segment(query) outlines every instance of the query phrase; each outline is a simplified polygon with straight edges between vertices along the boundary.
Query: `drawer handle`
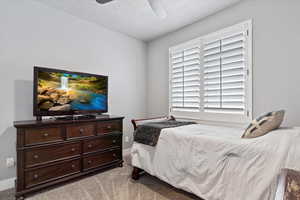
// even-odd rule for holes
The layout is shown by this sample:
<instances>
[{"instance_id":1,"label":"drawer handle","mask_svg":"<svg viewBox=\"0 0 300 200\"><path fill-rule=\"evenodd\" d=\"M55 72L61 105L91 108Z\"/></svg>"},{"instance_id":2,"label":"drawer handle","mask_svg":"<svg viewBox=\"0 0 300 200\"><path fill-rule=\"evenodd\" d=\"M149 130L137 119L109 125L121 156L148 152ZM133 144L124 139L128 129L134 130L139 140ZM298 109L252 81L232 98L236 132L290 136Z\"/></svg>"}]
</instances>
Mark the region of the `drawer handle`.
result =
<instances>
[{"instance_id":1,"label":"drawer handle","mask_svg":"<svg viewBox=\"0 0 300 200\"><path fill-rule=\"evenodd\" d=\"M85 131L83 130L85 129L81 128L79 129L80 133L83 133Z\"/></svg>"},{"instance_id":2,"label":"drawer handle","mask_svg":"<svg viewBox=\"0 0 300 200\"><path fill-rule=\"evenodd\" d=\"M37 179L39 177L38 174L34 174L34 179Z\"/></svg>"},{"instance_id":3,"label":"drawer handle","mask_svg":"<svg viewBox=\"0 0 300 200\"><path fill-rule=\"evenodd\" d=\"M92 144L90 144L89 143L88 148L92 148Z\"/></svg>"},{"instance_id":4,"label":"drawer handle","mask_svg":"<svg viewBox=\"0 0 300 200\"><path fill-rule=\"evenodd\" d=\"M75 165L73 163L71 167L73 170L75 167Z\"/></svg>"},{"instance_id":5,"label":"drawer handle","mask_svg":"<svg viewBox=\"0 0 300 200\"><path fill-rule=\"evenodd\" d=\"M108 124L107 129L111 129L112 127L113 126L109 125Z\"/></svg>"},{"instance_id":6,"label":"drawer handle","mask_svg":"<svg viewBox=\"0 0 300 200\"><path fill-rule=\"evenodd\" d=\"M77 149L73 148L71 150L72 152L76 152L74 151Z\"/></svg>"},{"instance_id":7,"label":"drawer handle","mask_svg":"<svg viewBox=\"0 0 300 200\"><path fill-rule=\"evenodd\" d=\"M116 142L116 140L111 141L113 142L114 145Z\"/></svg>"},{"instance_id":8,"label":"drawer handle","mask_svg":"<svg viewBox=\"0 0 300 200\"><path fill-rule=\"evenodd\" d=\"M113 157L116 157L117 156L114 152L113 155Z\"/></svg>"},{"instance_id":9,"label":"drawer handle","mask_svg":"<svg viewBox=\"0 0 300 200\"><path fill-rule=\"evenodd\" d=\"M43 135L44 137L48 137L50 135L48 133L44 133Z\"/></svg>"},{"instance_id":10,"label":"drawer handle","mask_svg":"<svg viewBox=\"0 0 300 200\"><path fill-rule=\"evenodd\" d=\"M93 162L90 160L89 159L88 164L91 164Z\"/></svg>"},{"instance_id":11,"label":"drawer handle","mask_svg":"<svg viewBox=\"0 0 300 200\"><path fill-rule=\"evenodd\" d=\"M34 159L38 159L40 157L38 155L34 155Z\"/></svg>"}]
</instances>

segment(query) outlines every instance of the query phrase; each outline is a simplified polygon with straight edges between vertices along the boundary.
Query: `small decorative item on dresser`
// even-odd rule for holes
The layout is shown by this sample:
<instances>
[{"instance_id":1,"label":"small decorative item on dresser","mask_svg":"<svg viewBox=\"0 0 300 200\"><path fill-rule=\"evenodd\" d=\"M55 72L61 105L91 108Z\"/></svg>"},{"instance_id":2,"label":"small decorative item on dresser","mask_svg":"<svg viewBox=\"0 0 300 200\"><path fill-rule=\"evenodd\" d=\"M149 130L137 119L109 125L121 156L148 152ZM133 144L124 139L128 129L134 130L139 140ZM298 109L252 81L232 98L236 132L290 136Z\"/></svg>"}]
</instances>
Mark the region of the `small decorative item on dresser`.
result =
<instances>
[{"instance_id":1,"label":"small decorative item on dresser","mask_svg":"<svg viewBox=\"0 0 300 200\"><path fill-rule=\"evenodd\" d=\"M17 169L16 192L16 199L23 199L25 196L50 186L65 182L88 174L105 170L117 166L122 167L123 160L122 153L122 129L123 117L115 117L111 116L84 120L60 120L56 121L52 120L38 121L20 121L13 123L17 130Z\"/></svg>"}]
</instances>

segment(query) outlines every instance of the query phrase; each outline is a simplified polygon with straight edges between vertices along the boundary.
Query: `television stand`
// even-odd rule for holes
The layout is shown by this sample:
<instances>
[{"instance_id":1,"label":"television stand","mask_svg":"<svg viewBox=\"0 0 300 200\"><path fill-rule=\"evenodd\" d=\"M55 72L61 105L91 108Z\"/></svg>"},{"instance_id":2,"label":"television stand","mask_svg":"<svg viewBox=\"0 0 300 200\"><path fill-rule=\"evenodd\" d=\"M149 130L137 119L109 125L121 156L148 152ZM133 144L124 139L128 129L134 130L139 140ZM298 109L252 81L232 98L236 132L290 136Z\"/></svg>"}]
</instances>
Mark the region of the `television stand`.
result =
<instances>
[{"instance_id":1,"label":"television stand","mask_svg":"<svg viewBox=\"0 0 300 200\"><path fill-rule=\"evenodd\" d=\"M75 120L86 120L95 119L108 118L111 116L107 114L88 114L86 115L73 115L59 116L55 116L54 119L58 121L62 121ZM43 121L42 116L36 116L36 121Z\"/></svg>"},{"instance_id":2,"label":"television stand","mask_svg":"<svg viewBox=\"0 0 300 200\"><path fill-rule=\"evenodd\" d=\"M57 120L72 120L75 118L71 115L69 116L56 116L54 117L56 121Z\"/></svg>"},{"instance_id":3,"label":"television stand","mask_svg":"<svg viewBox=\"0 0 300 200\"><path fill-rule=\"evenodd\" d=\"M90 114L86 115L81 115L73 116L73 120L81 120L92 119L96 119L96 115Z\"/></svg>"},{"instance_id":4,"label":"television stand","mask_svg":"<svg viewBox=\"0 0 300 200\"><path fill-rule=\"evenodd\" d=\"M36 116L36 121L42 121L42 116Z\"/></svg>"}]
</instances>

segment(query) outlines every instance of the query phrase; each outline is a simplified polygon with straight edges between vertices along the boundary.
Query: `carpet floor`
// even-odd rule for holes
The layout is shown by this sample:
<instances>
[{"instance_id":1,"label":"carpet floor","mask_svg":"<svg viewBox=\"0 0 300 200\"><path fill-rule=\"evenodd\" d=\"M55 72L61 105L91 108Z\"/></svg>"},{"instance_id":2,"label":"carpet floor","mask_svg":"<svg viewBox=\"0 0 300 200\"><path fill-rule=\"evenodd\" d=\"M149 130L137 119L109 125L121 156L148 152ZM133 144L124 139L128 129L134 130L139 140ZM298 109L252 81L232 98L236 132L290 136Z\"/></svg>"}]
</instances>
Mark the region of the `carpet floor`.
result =
<instances>
[{"instance_id":1,"label":"carpet floor","mask_svg":"<svg viewBox=\"0 0 300 200\"><path fill-rule=\"evenodd\" d=\"M131 175L132 167L128 164L124 164L123 168L117 168L101 173L67 184L41 192L26 198L26 200L202 200L195 196L177 189L163 182L156 178L146 174L137 181L132 180L130 176ZM0 200L14 200L14 190L11 189L0 193Z\"/></svg>"}]
</instances>

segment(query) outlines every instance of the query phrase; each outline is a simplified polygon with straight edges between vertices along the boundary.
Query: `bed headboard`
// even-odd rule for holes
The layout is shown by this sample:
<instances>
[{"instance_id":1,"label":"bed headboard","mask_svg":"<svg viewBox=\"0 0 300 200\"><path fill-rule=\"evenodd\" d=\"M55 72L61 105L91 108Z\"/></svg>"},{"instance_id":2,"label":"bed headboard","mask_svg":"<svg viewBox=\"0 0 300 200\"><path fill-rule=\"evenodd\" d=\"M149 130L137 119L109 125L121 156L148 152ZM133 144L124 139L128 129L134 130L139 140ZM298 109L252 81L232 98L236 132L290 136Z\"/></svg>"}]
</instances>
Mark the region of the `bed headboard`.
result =
<instances>
[{"instance_id":1,"label":"bed headboard","mask_svg":"<svg viewBox=\"0 0 300 200\"><path fill-rule=\"evenodd\" d=\"M149 118L141 119L132 119L131 121L133 125L135 131L137 127L140 123L141 124L148 122L154 122L162 120L166 120L170 119L172 120L176 120L174 116L164 116L160 117Z\"/></svg>"}]
</instances>

